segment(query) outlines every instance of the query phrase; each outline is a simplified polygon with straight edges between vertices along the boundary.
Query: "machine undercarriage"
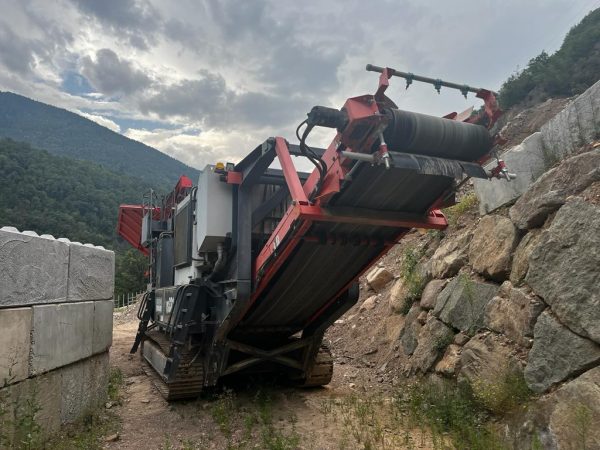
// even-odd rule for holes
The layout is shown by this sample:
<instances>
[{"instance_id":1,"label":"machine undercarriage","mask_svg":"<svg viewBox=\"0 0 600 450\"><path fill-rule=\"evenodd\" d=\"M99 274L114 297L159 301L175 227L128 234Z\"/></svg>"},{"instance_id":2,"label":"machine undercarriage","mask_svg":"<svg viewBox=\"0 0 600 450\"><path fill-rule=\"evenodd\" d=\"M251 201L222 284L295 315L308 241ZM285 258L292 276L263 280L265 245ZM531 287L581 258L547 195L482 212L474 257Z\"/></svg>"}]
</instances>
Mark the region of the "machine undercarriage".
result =
<instances>
[{"instance_id":1,"label":"machine undercarriage","mask_svg":"<svg viewBox=\"0 0 600 450\"><path fill-rule=\"evenodd\" d=\"M160 392L169 400L195 397L227 375L277 371L301 386L319 386L330 383L334 362L322 339L327 328L355 304L359 296L357 278L413 228L444 229L448 223L439 209L453 204L456 187L469 178L512 177L500 159L491 174L482 169L500 138L489 131L500 114L492 91L430 79L385 68L370 66L366 69L381 73L377 93L348 99L341 110L315 106L297 130L298 145L291 144L281 137L269 138L236 164L208 166L202 171L197 186L183 176L171 194L160 202L152 192L143 205L122 205L119 214L119 234L149 257L150 273L148 288L138 313L140 324L132 352L139 349ZM402 76L410 83L414 80L457 89L463 93L474 92L486 105L480 115L453 113L441 118L401 110L384 94L391 76ZM330 128L336 135L327 149L310 148L306 141L315 126ZM311 173L297 172L291 157L305 157L316 166ZM270 168L275 160L281 169Z\"/></svg>"}]
</instances>

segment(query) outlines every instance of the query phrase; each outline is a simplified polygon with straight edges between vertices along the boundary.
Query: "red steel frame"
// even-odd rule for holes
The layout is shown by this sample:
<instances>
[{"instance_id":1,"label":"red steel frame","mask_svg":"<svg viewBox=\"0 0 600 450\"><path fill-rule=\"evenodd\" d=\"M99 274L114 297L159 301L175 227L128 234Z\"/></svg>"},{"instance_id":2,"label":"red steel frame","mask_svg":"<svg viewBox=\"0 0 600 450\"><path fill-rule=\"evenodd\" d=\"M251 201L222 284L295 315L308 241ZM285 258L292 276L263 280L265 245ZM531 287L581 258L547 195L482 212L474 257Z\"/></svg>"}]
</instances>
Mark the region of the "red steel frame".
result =
<instances>
[{"instance_id":1,"label":"red steel frame","mask_svg":"<svg viewBox=\"0 0 600 450\"><path fill-rule=\"evenodd\" d=\"M311 204L308 200L307 193L318 179L314 172L302 186L284 138L276 137L276 153L282 168L292 199L292 203L254 262L253 279L257 282L252 297L252 301L257 298L287 258L304 237L314 222L328 222L379 225L400 229L397 238L386 245L385 252L404 235L407 228L443 229L447 227L447 222L443 214L438 210L433 210L425 217L406 217L392 216L386 217L360 216L361 209L355 209L353 214L334 212L334 209L327 208L327 201L334 192L338 192L340 188L339 182L347 172L344 168L344 158L339 157L336 149L335 140L322 157L330 168L319 197Z\"/></svg>"}]
</instances>

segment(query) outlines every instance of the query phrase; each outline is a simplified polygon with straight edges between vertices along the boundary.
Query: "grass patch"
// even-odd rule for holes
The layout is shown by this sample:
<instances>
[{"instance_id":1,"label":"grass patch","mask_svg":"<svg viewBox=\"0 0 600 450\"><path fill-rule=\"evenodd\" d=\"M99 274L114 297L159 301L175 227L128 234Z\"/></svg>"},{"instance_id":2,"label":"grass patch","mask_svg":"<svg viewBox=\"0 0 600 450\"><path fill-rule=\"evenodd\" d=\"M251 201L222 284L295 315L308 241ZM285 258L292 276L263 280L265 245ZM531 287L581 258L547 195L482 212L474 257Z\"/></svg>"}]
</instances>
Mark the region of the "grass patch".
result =
<instances>
[{"instance_id":1,"label":"grass patch","mask_svg":"<svg viewBox=\"0 0 600 450\"><path fill-rule=\"evenodd\" d=\"M498 415L503 415L516 409L527 402L532 397L532 393L529 389L521 372L507 370L504 374L500 374L499 380L495 383L491 383L486 380L479 380L474 382L472 388L477 399L481 404L485 408L492 413Z\"/></svg>"},{"instance_id":2,"label":"grass patch","mask_svg":"<svg viewBox=\"0 0 600 450\"><path fill-rule=\"evenodd\" d=\"M99 450L104 448L104 440L106 437L119 432L121 427L121 423L119 417L112 411L100 411L89 415L70 425L64 426L59 434L55 436L48 442L44 448L48 450Z\"/></svg>"},{"instance_id":3,"label":"grass patch","mask_svg":"<svg viewBox=\"0 0 600 450\"><path fill-rule=\"evenodd\" d=\"M488 426L489 413L476 399L467 383L458 384L441 379L438 383L425 381L405 387L396 400L399 409L409 417L409 423L417 427L424 427L431 436L434 448L448 448L449 439L453 445L449 448L477 450L493 450L505 448L498 435Z\"/></svg>"},{"instance_id":4,"label":"grass patch","mask_svg":"<svg viewBox=\"0 0 600 450\"><path fill-rule=\"evenodd\" d=\"M451 226L455 226L457 223L459 218L465 214L466 212L470 211L478 204L478 200L474 192L465 195L460 202L450 207L446 208L441 211L446 215L448 222Z\"/></svg>"},{"instance_id":5,"label":"grass patch","mask_svg":"<svg viewBox=\"0 0 600 450\"><path fill-rule=\"evenodd\" d=\"M268 450L293 450L298 448L300 443L300 437L295 428L296 418L292 416L286 421L291 426L283 427L275 426L273 414L273 401L269 392L265 390L258 390L254 396L250 405L244 404L248 402L240 401L231 390L226 390L215 398L210 408L211 416L226 440L227 449L250 449L258 448Z\"/></svg>"},{"instance_id":6,"label":"grass patch","mask_svg":"<svg viewBox=\"0 0 600 450\"><path fill-rule=\"evenodd\" d=\"M115 367L111 367L110 370L108 388L108 396L109 400L120 404L121 396L120 390L124 384L124 376L122 372L119 368Z\"/></svg>"}]
</instances>

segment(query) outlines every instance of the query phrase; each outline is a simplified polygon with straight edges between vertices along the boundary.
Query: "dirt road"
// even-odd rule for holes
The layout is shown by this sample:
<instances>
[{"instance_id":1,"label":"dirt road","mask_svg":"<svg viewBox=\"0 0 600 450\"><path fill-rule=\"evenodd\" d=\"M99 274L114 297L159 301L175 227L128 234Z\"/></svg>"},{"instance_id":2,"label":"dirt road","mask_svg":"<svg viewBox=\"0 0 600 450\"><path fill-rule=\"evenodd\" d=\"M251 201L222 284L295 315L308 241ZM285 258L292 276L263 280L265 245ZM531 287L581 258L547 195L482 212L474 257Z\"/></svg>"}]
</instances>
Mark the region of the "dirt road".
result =
<instances>
[{"instance_id":1,"label":"dirt road","mask_svg":"<svg viewBox=\"0 0 600 450\"><path fill-rule=\"evenodd\" d=\"M106 443L105 448L141 450L154 449L294 449L371 449L427 448L420 432L408 432L399 427L401 416L388 389L383 386L365 389L361 384L365 377L359 377L350 383L344 375L349 370L357 373L364 369L346 364L336 366L332 383L324 388L304 390L274 384L269 380L256 381L250 386L237 386L231 389L226 387L213 397L186 402L167 403L154 388L149 377L143 373L139 355L130 355L129 350L137 328L137 321L131 319L115 321L113 346L111 350L111 365L118 368L124 375L120 403L110 408L117 413L122 423L118 441Z\"/></svg>"}]
</instances>

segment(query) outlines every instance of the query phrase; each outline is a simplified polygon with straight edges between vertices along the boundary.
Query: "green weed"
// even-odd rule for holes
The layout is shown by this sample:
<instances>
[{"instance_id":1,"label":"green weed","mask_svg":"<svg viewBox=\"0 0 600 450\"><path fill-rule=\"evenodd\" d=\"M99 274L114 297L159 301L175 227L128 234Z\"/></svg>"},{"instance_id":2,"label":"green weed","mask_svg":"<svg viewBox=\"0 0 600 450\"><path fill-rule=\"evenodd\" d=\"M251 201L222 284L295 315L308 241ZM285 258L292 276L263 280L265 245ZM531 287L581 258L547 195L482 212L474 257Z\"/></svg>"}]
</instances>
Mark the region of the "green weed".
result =
<instances>
[{"instance_id":1,"label":"green weed","mask_svg":"<svg viewBox=\"0 0 600 450\"><path fill-rule=\"evenodd\" d=\"M448 448L448 438L452 443L454 448L459 449L484 450L497 450L504 448L499 438L488 426L487 421L490 415L476 400L469 386L465 383L456 384L449 381L441 380L437 382L429 382L425 381L407 386L404 391L399 394L396 403L403 413L407 414L412 425L420 427L430 433L434 448Z\"/></svg>"},{"instance_id":2,"label":"green weed","mask_svg":"<svg viewBox=\"0 0 600 450\"><path fill-rule=\"evenodd\" d=\"M472 388L474 393L480 403L489 411L497 415L501 415L514 410L528 401L531 397L532 393L527 386L522 372L512 370L508 370L504 373L499 375L498 380L491 382L487 380L478 380L472 383Z\"/></svg>"},{"instance_id":3,"label":"green weed","mask_svg":"<svg viewBox=\"0 0 600 450\"><path fill-rule=\"evenodd\" d=\"M475 193L469 193L462 198L460 202L450 207L443 209L443 213L446 215L449 225L454 226L457 224L459 218L465 214L465 213L470 211L478 204L478 200Z\"/></svg>"},{"instance_id":4,"label":"green weed","mask_svg":"<svg viewBox=\"0 0 600 450\"><path fill-rule=\"evenodd\" d=\"M402 261L400 276L407 289L407 294L404 302L400 310L401 315L406 315L415 301L419 300L421 296L426 283L426 281L418 271L418 264L423 255L423 249L408 248L404 250Z\"/></svg>"},{"instance_id":5,"label":"green weed","mask_svg":"<svg viewBox=\"0 0 600 450\"><path fill-rule=\"evenodd\" d=\"M119 368L115 367L111 367L109 376L108 391L108 397L111 401L116 402L120 402L120 391L124 383L124 376L122 372Z\"/></svg>"}]
</instances>

